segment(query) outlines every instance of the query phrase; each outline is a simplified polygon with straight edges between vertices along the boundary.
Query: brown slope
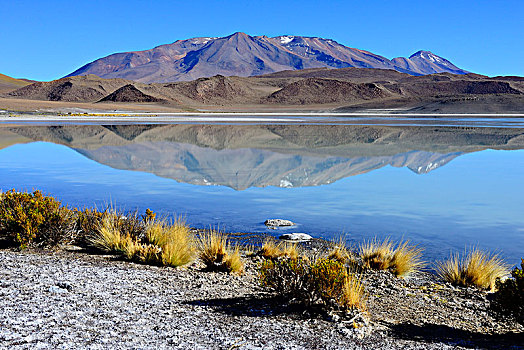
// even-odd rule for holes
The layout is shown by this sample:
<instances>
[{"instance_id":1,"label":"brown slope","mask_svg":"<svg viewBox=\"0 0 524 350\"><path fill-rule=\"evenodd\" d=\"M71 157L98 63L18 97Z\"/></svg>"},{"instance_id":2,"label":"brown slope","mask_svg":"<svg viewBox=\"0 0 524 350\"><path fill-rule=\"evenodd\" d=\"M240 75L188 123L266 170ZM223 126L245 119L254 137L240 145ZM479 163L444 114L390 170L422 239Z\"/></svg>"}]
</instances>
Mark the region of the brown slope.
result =
<instances>
[{"instance_id":1,"label":"brown slope","mask_svg":"<svg viewBox=\"0 0 524 350\"><path fill-rule=\"evenodd\" d=\"M358 84L330 79L308 78L290 84L278 91L272 94L267 98L267 102L271 103L294 104L320 104L364 100L368 100L387 97L392 94L375 83L368 83Z\"/></svg>"},{"instance_id":2,"label":"brown slope","mask_svg":"<svg viewBox=\"0 0 524 350\"><path fill-rule=\"evenodd\" d=\"M219 75L208 78L202 78L189 82L182 82L163 85L163 92L171 94L172 98L178 97L179 99L185 97L191 100L201 103L219 104L228 103L236 103L249 102L259 98L261 93L256 91L253 85L247 80L235 77L227 77Z\"/></svg>"},{"instance_id":3,"label":"brown slope","mask_svg":"<svg viewBox=\"0 0 524 350\"><path fill-rule=\"evenodd\" d=\"M77 102L94 102L99 100L120 87L131 82L121 79L103 79L93 75L86 75L88 76L70 77L48 82L38 82L24 87L9 93L9 96L27 99L38 100Z\"/></svg>"},{"instance_id":4,"label":"brown slope","mask_svg":"<svg viewBox=\"0 0 524 350\"><path fill-rule=\"evenodd\" d=\"M0 93L2 93L9 92L30 84L28 81L20 79L16 79L6 75L2 74L0 74Z\"/></svg>"},{"instance_id":5,"label":"brown slope","mask_svg":"<svg viewBox=\"0 0 524 350\"><path fill-rule=\"evenodd\" d=\"M508 94L521 95L522 92L512 87L509 82L482 80L484 81L446 80L442 81L431 81L415 82L409 81L401 83L383 85L389 90L395 92L405 95L423 97L446 95L462 95L466 94L471 95L500 94Z\"/></svg>"},{"instance_id":6,"label":"brown slope","mask_svg":"<svg viewBox=\"0 0 524 350\"><path fill-rule=\"evenodd\" d=\"M262 80L264 79L287 78L321 78L334 79L355 82L353 83L376 82L380 82L384 81L395 82L412 76L389 69L378 69L372 68L364 69L352 67L348 68L333 69L327 68L309 69L297 70L289 70L263 75L255 77Z\"/></svg>"}]
</instances>

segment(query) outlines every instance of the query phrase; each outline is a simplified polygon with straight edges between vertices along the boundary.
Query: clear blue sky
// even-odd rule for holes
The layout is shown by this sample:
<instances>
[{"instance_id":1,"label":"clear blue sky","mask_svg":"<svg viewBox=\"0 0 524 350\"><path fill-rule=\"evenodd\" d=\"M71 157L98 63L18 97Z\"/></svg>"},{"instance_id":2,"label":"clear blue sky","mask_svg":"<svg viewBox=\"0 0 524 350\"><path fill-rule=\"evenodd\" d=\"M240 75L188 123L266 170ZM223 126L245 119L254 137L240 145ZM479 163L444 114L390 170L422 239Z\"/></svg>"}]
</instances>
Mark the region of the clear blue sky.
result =
<instances>
[{"instance_id":1,"label":"clear blue sky","mask_svg":"<svg viewBox=\"0 0 524 350\"><path fill-rule=\"evenodd\" d=\"M387 57L408 56L421 49L429 50L448 59L461 68L486 75L524 75L524 0L492 1L474 0L406 1L315 1L311 0L293 1L220 1L216 0L156 1L107 1L0 0L0 73L39 80L50 80L62 77L90 61L117 52L149 49L158 45L197 36L224 36L239 31L254 35L272 36L289 34L330 38L348 46L370 51Z\"/></svg>"}]
</instances>

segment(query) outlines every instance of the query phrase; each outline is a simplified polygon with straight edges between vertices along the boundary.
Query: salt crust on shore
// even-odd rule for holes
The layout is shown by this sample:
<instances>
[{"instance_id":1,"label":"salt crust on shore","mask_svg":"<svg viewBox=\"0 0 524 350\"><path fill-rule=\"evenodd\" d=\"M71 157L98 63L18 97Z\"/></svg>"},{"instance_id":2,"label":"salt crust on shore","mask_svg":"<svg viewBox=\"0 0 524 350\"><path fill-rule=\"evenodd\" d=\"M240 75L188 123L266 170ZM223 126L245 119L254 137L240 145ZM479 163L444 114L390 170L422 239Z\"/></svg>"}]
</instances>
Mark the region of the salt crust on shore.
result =
<instances>
[{"instance_id":1,"label":"salt crust on shore","mask_svg":"<svg viewBox=\"0 0 524 350\"><path fill-rule=\"evenodd\" d=\"M245 276L239 277L218 273L201 272L198 263L186 269L160 268L114 260L110 257L66 252L26 252L0 251L0 349L128 349L354 349L441 349L476 348L480 345L463 339L453 339L453 333L442 338L443 342L426 336L413 340L408 337L395 335L378 327L372 335L363 339L354 338L344 324L325 320L321 317L305 317L288 307L279 304L261 290L256 281L254 263L247 264ZM373 279L372 294L377 294L377 287L383 289L385 297L401 287L389 285L390 278L378 273ZM406 305L400 305L401 309L390 314L391 319L397 317L398 312L405 312ZM461 298L450 310L461 307ZM499 343L494 339L492 346Z\"/></svg>"}]
</instances>

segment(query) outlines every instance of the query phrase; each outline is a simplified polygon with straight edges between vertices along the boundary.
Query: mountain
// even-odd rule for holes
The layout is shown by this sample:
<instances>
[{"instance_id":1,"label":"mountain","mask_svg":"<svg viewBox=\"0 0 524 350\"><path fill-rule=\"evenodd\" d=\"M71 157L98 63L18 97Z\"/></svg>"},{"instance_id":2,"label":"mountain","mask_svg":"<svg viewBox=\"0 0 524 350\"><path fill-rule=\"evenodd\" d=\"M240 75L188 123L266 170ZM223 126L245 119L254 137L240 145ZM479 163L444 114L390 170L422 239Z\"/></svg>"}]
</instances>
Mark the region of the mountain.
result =
<instances>
[{"instance_id":1,"label":"mountain","mask_svg":"<svg viewBox=\"0 0 524 350\"><path fill-rule=\"evenodd\" d=\"M2 93L12 91L20 88L27 85L29 85L32 83L29 81L20 79L16 79L3 74L0 74L0 93Z\"/></svg>"},{"instance_id":2,"label":"mountain","mask_svg":"<svg viewBox=\"0 0 524 350\"><path fill-rule=\"evenodd\" d=\"M346 67L388 69L415 75L420 75L444 72L463 74L468 72L455 66L447 60L427 51L420 51L408 58L398 58L391 60L367 51L347 47L333 40L315 37L289 36L279 36L271 38L264 36L252 36L239 32L228 36L219 38L195 38L177 41L171 44L162 45L149 50L113 54L87 64L67 76L72 76L93 74L103 78L121 78L145 83L185 81L218 75L247 77L287 70L298 70L312 68L348 68Z\"/></svg>"},{"instance_id":3,"label":"mountain","mask_svg":"<svg viewBox=\"0 0 524 350\"><path fill-rule=\"evenodd\" d=\"M394 58L392 61L396 67L400 67L409 72L416 73L422 75L446 72L454 74L467 74L468 72L457 67L449 61L432 53L429 51L419 51L407 58L402 57Z\"/></svg>"}]
</instances>

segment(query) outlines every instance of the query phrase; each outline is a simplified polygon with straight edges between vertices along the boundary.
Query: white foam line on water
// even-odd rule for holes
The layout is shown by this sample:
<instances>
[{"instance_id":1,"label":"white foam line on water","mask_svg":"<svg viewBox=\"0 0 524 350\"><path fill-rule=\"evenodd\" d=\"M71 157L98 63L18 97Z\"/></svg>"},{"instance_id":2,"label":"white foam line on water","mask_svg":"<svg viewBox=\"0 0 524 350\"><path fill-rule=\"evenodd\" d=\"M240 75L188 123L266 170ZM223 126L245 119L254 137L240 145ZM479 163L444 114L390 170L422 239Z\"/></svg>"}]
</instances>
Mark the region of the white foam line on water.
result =
<instances>
[{"instance_id":1,"label":"white foam line on water","mask_svg":"<svg viewBox=\"0 0 524 350\"><path fill-rule=\"evenodd\" d=\"M114 117L110 115L104 116L22 116L0 117L0 121L7 122L13 121L28 122L45 122L49 121L68 122L140 122L144 121L153 122L241 122L245 121L256 122L288 122L292 121L297 122L303 122L307 121L303 119L287 118L256 118L250 117L238 118L211 117L207 116L197 117L168 117L156 117L156 115L147 116L140 114L136 116L124 116L114 115Z\"/></svg>"}]
</instances>

